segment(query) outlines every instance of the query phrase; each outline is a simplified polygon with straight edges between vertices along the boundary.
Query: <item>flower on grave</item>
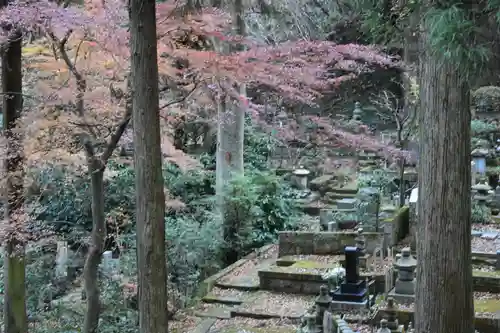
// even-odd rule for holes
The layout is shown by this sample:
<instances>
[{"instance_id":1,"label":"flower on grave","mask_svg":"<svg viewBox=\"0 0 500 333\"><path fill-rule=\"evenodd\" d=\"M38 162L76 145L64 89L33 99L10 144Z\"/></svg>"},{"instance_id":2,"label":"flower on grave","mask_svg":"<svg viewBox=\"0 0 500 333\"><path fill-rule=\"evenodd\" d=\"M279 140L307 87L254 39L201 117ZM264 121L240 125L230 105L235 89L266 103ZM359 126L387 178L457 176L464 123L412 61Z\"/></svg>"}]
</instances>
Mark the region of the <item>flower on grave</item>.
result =
<instances>
[{"instance_id":1,"label":"flower on grave","mask_svg":"<svg viewBox=\"0 0 500 333\"><path fill-rule=\"evenodd\" d=\"M330 289L331 290L337 287L344 278L346 273L344 268L340 266L338 266L329 270L322 275L322 278L327 281Z\"/></svg>"}]
</instances>

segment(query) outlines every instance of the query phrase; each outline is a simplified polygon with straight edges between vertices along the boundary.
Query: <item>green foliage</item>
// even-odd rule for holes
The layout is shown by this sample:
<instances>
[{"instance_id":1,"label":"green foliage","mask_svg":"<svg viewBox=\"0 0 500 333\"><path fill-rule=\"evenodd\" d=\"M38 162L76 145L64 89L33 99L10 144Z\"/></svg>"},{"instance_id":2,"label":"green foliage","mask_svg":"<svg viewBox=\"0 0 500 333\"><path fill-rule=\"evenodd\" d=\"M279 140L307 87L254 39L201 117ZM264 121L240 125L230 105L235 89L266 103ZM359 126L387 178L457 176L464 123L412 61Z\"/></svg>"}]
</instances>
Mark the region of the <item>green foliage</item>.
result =
<instances>
[{"instance_id":1,"label":"green foliage","mask_svg":"<svg viewBox=\"0 0 500 333\"><path fill-rule=\"evenodd\" d=\"M471 127L472 135L482 135L490 133L497 130L497 129L496 125L480 120L472 120L471 123Z\"/></svg>"},{"instance_id":2,"label":"green foliage","mask_svg":"<svg viewBox=\"0 0 500 333\"><path fill-rule=\"evenodd\" d=\"M30 175L40 189L40 194L36 196L30 196L26 199L30 205L28 212L34 220L41 221L53 227L55 231L66 234L72 240L78 241L90 231L92 226L90 181L86 175L76 174L59 167L46 167L38 170L32 170ZM134 181L133 169L126 166L111 164L109 168L113 176L105 179L105 210L108 220L120 214L122 218L132 219L134 215L135 204Z\"/></svg>"},{"instance_id":3,"label":"green foliage","mask_svg":"<svg viewBox=\"0 0 500 333\"><path fill-rule=\"evenodd\" d=\"M488 47L477 43L475 37L480 34L481 25L471 18L472 10L467 6L462 6L460 2L444 8L440 7L433 7L429 9L424 17L428 31L430 46L434 56L441 58L443 62L450 62L454 64L461 73L463 73L465 80L470 75L479 71L490 56L490 51Z\"/></svg>"},{"instance_id":4,"label":"green foliage","mask_svg":"<svg viewBox=\"0 0 500 333\"><path fill-rule=\"evenodd\" d=\"M176 305L180 307L184 306L197 287L200 282L209 275L215 273L219 268L220 260L220 253L224 243L222 235L222 231L220 220L213 217L205 220L201 223L189 216L184 216L180 217L166 217L166 237L169 279L176 293L177 297L175 301Z\"/></svg>"},{"instance_id":5,"label":"green foliage","mask_svg":"<svg viewBox=\"0 0 500 333\"><path fill-rule=\"evenodd\" d=\"M497 112L500 108L500 87L494 86L483 86L471 92L471 102L474 113L480 111L485 112Z\"/></svg>"},{"instance_id":6,"label":"green foliage","mask_svg":"<svg viewBox=\"0 0 500 333\"><path fill-rule=\"evenodd\" d=\"M394 172L387 169L374 169L371 173L367 174L360 174L358 178L358 188L369 187L373 187L378 188L381 195L387 195L391 193L393 189L393 187L397 185L394 182L395 176Z\"/></svg>"},{"instance_id":7,"label":"green foliage","mask_svg":"<svg viewBox=\"0 0 500 333\"><path fill-rule=\"evenodd\" d=\"M474 202L472 205L472 210L471 214L472 218L472 223L483 224L487 224L491 222L491 212L490 208L484 205L480 205Z\"/></svg>"},{"instance_id":8,"label":"green foliage","mask_svg":"<svg viewBox=\"0 0 500 333\"><path fill-rule=\"evenodd\" d=\"M295 223L298 212L295 208L293 199L295 195L294 191L280 178L268 172L249 171L242 177L237 178L231 183L226 196L226 219L233 221L231 225L235 226L233 232L237 235L235 244L228 244L241 254L274 240L278 231L296 229Z\"/></svg>"}]
</instances>

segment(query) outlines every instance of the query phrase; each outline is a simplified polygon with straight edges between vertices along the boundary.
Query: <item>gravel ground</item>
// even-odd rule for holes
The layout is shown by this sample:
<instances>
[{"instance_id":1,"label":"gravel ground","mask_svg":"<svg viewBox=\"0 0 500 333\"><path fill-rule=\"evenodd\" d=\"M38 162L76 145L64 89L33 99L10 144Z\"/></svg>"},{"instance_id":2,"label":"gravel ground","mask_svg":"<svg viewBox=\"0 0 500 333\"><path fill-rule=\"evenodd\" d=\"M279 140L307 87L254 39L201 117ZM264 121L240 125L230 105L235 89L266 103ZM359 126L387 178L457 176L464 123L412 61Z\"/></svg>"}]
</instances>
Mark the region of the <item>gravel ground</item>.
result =
<instances>
[{"instance_id":1,"label":"gravel ground","mask_svg":"<svg viewBox=\"0 0 500 333\"><path fill-rule=\"evenodd\" d=\"M226 320L218 320L212 327L208 333L223 333L226 331L234 331L235 329L239 329L243 330L245 329L250 330L253 328L259 329L259 333L264 331L277 330L275 331L285 332L289 330L289 332L296 332L298 325L294 324L290 321L286 319L276 319L260 320L248 318L234 318Z\"/></svg>"},{"instance_id":2,"label":"gravel ground","mask_svg":"<svg viewBox=\"0 0 500 333\"><path fill-rule=\"evenodd\" d=\"M315 296L296 295L292 294L267 292L268 291L259 291L253 297L254 299L242 304L240 309L255 313L264 313L268 314L271 313L280 316L298 316L302 315L310 308L314 305Z\"/></svg>"},{"instance_id":3,"label":"gravel ground","mask_svg":"<svg viewBox=\"0 0 500 333\"><path fill-rule=\"evenodd\" d=\"M472 244L471 248L473 252L481 252L496 253L497 249L500 249L500 239L491 240L483 239L479 237L472 237Z\"/></svg>"},{"instance_id":4,"label":"gravel ground","mask_svg":"<svg viewBox=\"0 0 500 333\"><path fill-rule=\"evenodd\" d=\"M193 331L196 326L201 322L203 318L196 317L187 315L182 313L177 313L174 320L169 320L168 331L170 333L184 333Z\"/></svg>"},{"instance_id":5,"label":"gravel ground","mask_svg":"<svg viewBox=\"0 0 500 333\"><path fill-rule=\"evenodd\" d=\"M496 271L495 267L491 266L481 265L472 265L472 269L475 271L491 272L495 272Z\"/></svg>"}]
</instances>

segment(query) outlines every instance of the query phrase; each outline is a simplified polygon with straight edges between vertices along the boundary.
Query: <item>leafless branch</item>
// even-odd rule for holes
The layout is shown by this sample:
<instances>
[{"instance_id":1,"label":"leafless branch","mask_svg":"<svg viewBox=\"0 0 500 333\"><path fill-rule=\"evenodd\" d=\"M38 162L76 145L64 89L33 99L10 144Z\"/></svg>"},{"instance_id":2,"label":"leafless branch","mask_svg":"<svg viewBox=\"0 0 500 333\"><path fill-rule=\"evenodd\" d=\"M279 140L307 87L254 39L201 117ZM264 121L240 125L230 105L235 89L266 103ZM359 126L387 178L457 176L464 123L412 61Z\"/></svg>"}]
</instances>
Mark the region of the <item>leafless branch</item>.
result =
<instances>
[{"instance_id":1,"label":"leafless branch","mask_svg":"<svg viewBox=\"0 0 500 333\"><path fill-rule=\"evenodd\" d=\"M181 103L188 99L198 87L198 84L195 84L192 89L189 90L184 96L180 98L167 103L159 108L159 110L161 110L168 107L176 104Z\"/></svg>"}]
</instances>

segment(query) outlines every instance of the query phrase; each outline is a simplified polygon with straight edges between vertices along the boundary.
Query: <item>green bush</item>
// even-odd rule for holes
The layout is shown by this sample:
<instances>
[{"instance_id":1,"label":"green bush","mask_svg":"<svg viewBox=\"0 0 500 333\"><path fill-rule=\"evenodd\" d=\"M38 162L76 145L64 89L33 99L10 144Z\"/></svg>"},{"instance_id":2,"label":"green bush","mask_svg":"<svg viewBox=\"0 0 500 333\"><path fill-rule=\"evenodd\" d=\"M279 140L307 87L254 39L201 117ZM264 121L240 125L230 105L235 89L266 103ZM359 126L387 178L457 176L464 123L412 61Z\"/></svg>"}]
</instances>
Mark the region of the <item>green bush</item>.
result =
<instances>
[{"instance_id":1,"label":"green bush","mask_svg":"<svg viewBox=\"0 0 500 333\"><path fill-rule=\"evenodd\" d=\"M472 210L471 215L472 219L472 223L483 224L487 224L491 222L491 212L490 208L484 205L480 205L476 203L472 203Z\"/></svg>"},{"instance_id":2,"label":"green bush","mask_svg":"<svg viewBox=\"0 0 500 333\"><path fill-rule=\"evenodd\" d=\"M234 228L236 244L228 244L241 255L255 248L259 247L276 239L278 231L295 229L298 211L294 203L295 192L280 178L269 172L254 171L245 172L244 176L236 179L231 183L226 196L226 217Z\"/></svg>"}]
</instances>

